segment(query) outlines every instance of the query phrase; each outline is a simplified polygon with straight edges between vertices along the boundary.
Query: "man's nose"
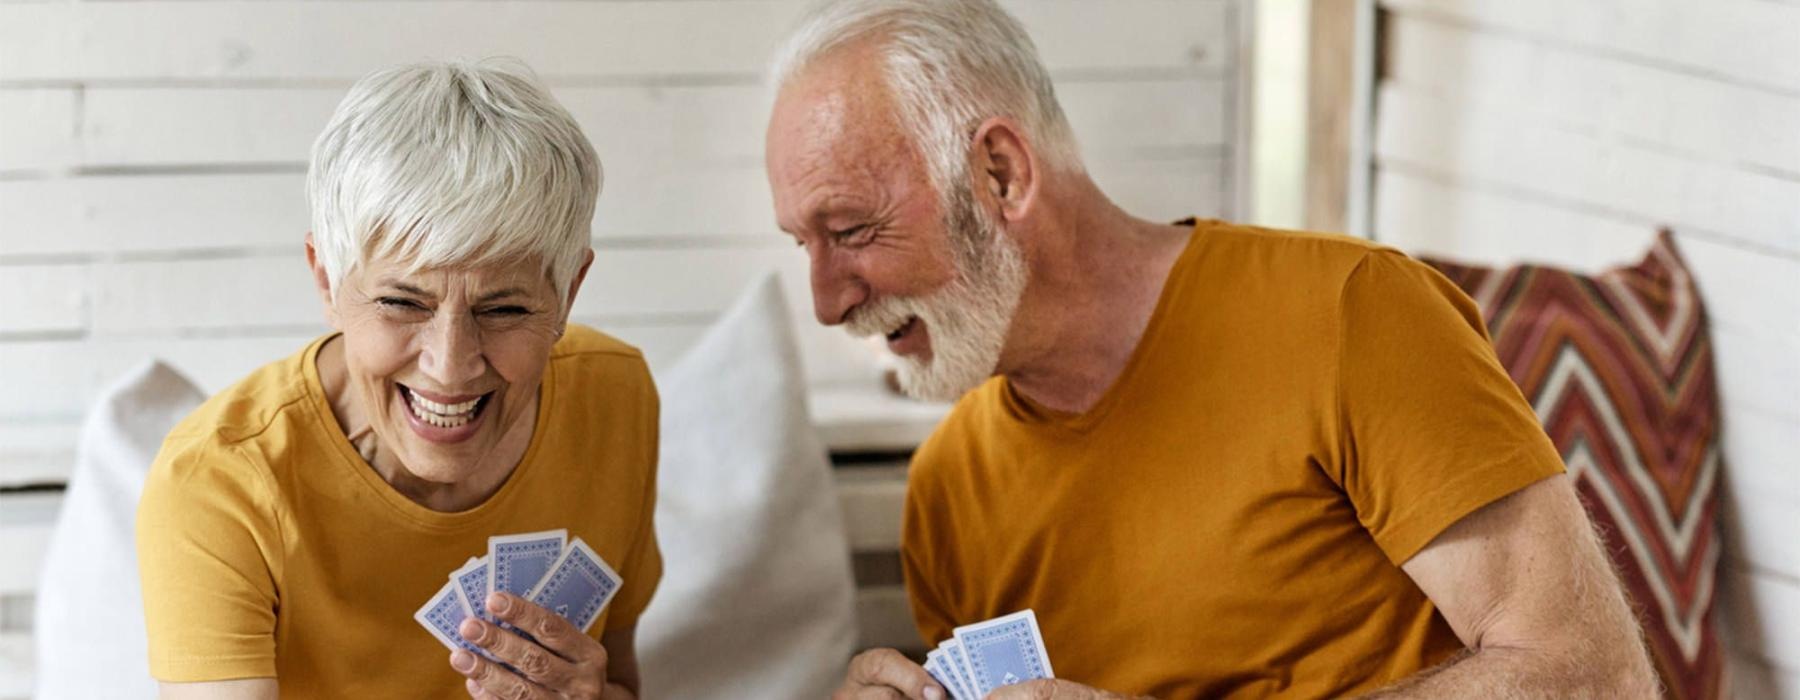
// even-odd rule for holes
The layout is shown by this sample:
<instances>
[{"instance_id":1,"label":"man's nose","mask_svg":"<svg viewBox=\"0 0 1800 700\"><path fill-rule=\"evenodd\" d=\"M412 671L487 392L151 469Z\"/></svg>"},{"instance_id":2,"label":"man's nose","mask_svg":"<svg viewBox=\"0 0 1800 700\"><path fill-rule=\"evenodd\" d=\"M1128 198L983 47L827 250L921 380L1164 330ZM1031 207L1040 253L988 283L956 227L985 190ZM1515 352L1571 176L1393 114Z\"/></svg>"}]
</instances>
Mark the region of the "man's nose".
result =
<instances>
[{"instance_id":1,"label":"man's nose","mask_svg":"<svg viewBox=\"0 0 1800 700\"><path fill-rule=\"evenodd\" d=\"M424 332L425 336L420 354L420 368L426 375L439 384L438 390L453 391L467 388L484 374L486 365L481 346L480 332L473 319L466 314L441 311Z\"/></svg>"},{"instance_id":2,"label":"man's nose","mask_svg":"<svg viewBox=\"0 0 1800 700\"><path fill-rule=\"evenodd\" d=\"M817 252L812 249L808 251L811 257L810 278L816 318L822 324L828 326L838 325L844 322L849 311L866 300L868 293L866 286L837 257L836 251L826 246L816 246Z\"/></svg>"}]
</instances>

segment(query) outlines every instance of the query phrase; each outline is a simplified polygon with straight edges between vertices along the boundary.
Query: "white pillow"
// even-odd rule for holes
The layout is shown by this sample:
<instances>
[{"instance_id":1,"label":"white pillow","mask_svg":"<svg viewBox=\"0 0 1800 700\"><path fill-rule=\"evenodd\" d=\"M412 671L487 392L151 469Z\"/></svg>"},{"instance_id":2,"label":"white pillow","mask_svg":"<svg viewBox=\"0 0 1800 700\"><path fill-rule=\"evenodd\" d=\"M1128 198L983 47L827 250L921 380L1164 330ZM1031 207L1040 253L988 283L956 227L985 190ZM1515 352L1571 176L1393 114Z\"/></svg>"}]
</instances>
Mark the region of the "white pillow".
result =
<instances>
[{"instance_id":1,"label":"white pillow","mask_svg":"<svg viewBox=\"0 0 1800 700\"><path fill-rule=\"evenodd\" d=\"M106 389L90 410L81 432L76 463L46 552L36 604L35 619L37 698L153 698L158 691L147 666L147 642L135 551L134 525L136 509L147 472L168 431L203 402L205 396L191 381L161 362L147 361Z\"/></svg>"},{"instance_id":2,"label":"white pillow","mask_svg":"<svg viewBox=\"0 0 1800 700\"><path fill-rule=\"evenodd\" d=\"M656 698L795 698L828 696L840 681L855 642L854 593L847 539L825 449L812 428L806 403L805 383L780 286L772 273L755 284L672 369L657 378L662 403L657 530L665 562L665 575L653 601L637 626L645 693Z\"/></svg>"}]
</instances>

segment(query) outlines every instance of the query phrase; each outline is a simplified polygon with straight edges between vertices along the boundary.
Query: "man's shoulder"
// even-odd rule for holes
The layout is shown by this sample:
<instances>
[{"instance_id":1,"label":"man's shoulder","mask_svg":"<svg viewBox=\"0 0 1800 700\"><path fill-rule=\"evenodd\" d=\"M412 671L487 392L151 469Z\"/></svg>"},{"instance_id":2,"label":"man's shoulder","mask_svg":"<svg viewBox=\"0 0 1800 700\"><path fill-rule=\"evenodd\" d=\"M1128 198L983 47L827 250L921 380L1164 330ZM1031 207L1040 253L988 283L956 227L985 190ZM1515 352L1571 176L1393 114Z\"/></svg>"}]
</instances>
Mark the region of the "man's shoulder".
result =
<instances>
[{"instance_id":1,"label":"man's shoulder","mask_svg":"<svg viewBox=\"0 0 1800 700\"><path fill-rule=\"evenodd\" d=\"M1216 220L1200 222L1197 227L1197 239L1206 255L1226 261L1267 260L1279 263L1280 269L1303 273L1334 271L1346 275L1370 254L1381 252L1395 253L1392 248L1367 239L1336 233L1270 228ZM1259 266L1232 265L1235 269L1260 270Z\"/></svg>"}]
</instances>

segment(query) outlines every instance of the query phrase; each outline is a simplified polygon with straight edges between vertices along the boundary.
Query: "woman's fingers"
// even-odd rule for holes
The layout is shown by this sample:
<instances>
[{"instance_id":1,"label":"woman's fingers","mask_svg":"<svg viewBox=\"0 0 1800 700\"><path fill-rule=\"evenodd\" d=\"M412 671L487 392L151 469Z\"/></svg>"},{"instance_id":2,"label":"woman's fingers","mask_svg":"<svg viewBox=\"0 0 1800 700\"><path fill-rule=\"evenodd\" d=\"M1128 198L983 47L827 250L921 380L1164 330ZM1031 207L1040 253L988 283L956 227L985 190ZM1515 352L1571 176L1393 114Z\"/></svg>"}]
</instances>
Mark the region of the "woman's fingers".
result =
<instances>
[{"instance_id":1,"label":"woman's fingers","mask_svg":"<svg viewBox=\"0 0 1800 700\"><path fill-rule=\"evenodd\" d=\"M466 651L459 650L451 655L451 666L468 679L466 684L472 696L497 698L501 700L533 700L554 697L542 687L532 683L504 669L497 664Z\"/></svg>"},{"instance_id":2,"label":"woman's fingers","mask_svg":"<svg viewBox=\"0 0 1800 700\"><path fill-rule=\"evenodd\" d=\"M472 617L465 619L459 630L466 640L488 651L494 658L510 666L523 676L536 684L552 688L566 688L577 673L574 665L543 647L489 622Z\"/></svg>"},{"instance_id":3,"label":"woman's fingers","mask_svg":"<svg viewBox=\"0 0 1800 700\"><path fill-rule=\"evenodd\" d=\"M499 619L532 636L539 644L571 662L605 664L605 651L601 645L561 616L517 596L501 592L489 594L486 607Z\"/></svg>"}]
</instances>

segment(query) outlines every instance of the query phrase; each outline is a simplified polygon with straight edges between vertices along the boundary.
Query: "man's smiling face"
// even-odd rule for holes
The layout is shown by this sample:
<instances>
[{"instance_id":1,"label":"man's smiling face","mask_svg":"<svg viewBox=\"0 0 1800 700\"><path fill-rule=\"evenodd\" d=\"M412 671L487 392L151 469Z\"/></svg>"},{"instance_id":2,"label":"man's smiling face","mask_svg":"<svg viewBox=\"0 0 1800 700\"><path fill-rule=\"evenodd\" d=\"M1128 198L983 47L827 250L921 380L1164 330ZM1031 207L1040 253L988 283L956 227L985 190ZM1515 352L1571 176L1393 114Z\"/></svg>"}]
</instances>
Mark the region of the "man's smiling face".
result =
<instances>
[{"instance_id":1,"label":"man's smiling face","mask_svg":"<svg viewBox=\"0 0 1800 700\"><path fill-rule=\"evenodd\" d=\"M900 380L909 393L923 398L953 399L994 373L1011 317L1024 285L1024 265L1019 252L977 207L967 181L951 183L950 197L941 197L931 181L922 156L899 121L899 105L886 87L878 54L865 48L847 48L792 77L779 94L767 134L766 164L779 225L805 247L811 261L811 280L816 316L823 325L843 325L856 336L885 335L889 349L904 360Z\"/></svg>"}]
</instances>

